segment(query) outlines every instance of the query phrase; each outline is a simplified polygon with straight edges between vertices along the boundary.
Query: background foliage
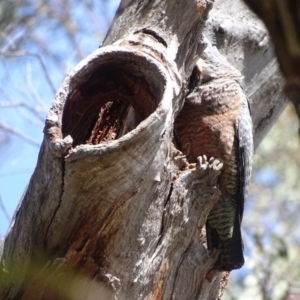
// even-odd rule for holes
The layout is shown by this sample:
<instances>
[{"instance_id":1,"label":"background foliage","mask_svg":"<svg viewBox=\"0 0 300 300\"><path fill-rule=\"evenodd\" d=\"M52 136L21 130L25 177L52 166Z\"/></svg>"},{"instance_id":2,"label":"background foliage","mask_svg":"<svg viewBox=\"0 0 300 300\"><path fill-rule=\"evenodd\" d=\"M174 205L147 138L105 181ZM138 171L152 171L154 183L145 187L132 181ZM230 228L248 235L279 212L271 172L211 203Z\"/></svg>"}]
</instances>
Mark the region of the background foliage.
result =
<instances>
[{"instance_id":1,"label":"background foliage","mask_svg":"<svg viewBox=\"0 0 300 300\"><path fill-rule=\"evenodd\" d=\"M73 66L99 46L106 33L119 1L75 0L7 0L0 2L0 149L0 236L4 234L21 195L34 169L42 136L44 120L56 91L65 76ZM244 216L243 231L245 245L246 265L240 270L232 272L225 299L250 299L254 300L279 299L300 299L300 236L298 232L300 220L297 215L300 211L299 190L300 145L297 130L297 120L292 109L289 105L257 150L255 156L252 182Z\"/></svg>"},{"instance_id":2,"label":"background foliage","mask_svg":"<svg viewBox=\"0 0 300 300\"><path fill-rule=\"evenodd\" d=\"M300 299L300 237L298 229L300 224L298 213L300 209L299 194L300 144L298 132L298 122L293 107L289 105L272 128L255 153L252 179L243 224L243 234L246 251L246 263L244 268L231 274L225 299L248 299L267 300L272 299L293 300Z\"/></svg>"}]
</instances>

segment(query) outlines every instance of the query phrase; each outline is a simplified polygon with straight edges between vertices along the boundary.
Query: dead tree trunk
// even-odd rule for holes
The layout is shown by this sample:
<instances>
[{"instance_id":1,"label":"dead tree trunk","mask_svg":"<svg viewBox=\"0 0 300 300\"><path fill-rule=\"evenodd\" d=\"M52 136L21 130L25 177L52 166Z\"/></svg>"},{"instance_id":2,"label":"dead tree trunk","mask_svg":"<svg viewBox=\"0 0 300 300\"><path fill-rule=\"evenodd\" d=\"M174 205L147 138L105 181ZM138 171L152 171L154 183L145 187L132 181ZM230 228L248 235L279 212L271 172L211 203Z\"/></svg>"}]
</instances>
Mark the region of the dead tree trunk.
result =
<instances>
[{"instance_id":1,"label":"dead tree trunk","mask_svg":"<svg viewBox=\"0 0 300 300\"><path fill-rule=\"evenodd\" d=\"M36 168L7 235L2 243L1 274L4 282L0 288L0 299L216 299L223 289L227 274L211 270L219 253L207 253L204 227L208 214L220 193L215 183L220 172L213 163L201 166L189 165L184 156L173 144L173 123L184 103L189 77L204 47L202 36L206 18L212 6L212 1L165 0L161 1L135 1L119 15L112 26L103 46L80 63L66 78L56 96L46 120L45 135ZM271 46L259 40L267 38L264 28L242 5L243 13L248 16L247 20L260 36L253 36L244 23L238 30L233 24L241 15L239 1L232 6L222 1L216 1L206 32L233 64L244 72L247 92L252 102L256 144L260 141L285 104L281 96L273 97L274 90L281 83ZM224 27L224 18L227 14L235 18ZM265 55L264 62L260 62L260 55ZM233 52L240 56L236 61ZM234 15L229 9L237 10Z\"/></svg>"},{"instance_id":2,"label":"dead tree trunk","mask_svg":"<svg viewBox=\"0 0 300 300\"><path fill-rule=\"evenodd\" d=\"M275 45L276 53L282 70L286 78L286 81L284 89L285 93L292 102L299 119L300 119L300 103L299 99L300 89L300 43L299 39L300 29L300 16L299 18L300 2L291 0L282 2L276 2L270 1L262 3L262 2L255 0L244 0L263 21L268 29L273 41Z\"/></svg>"}]
</instances>

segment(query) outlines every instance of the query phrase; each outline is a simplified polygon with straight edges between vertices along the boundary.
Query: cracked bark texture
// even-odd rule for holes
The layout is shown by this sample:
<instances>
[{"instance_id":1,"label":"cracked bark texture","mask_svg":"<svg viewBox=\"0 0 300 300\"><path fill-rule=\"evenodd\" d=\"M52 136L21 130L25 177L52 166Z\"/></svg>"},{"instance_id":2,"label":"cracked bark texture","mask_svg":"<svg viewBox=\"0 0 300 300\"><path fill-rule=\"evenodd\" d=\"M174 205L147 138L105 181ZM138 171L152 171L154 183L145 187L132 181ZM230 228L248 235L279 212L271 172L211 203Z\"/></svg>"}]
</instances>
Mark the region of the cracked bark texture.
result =
<instances>
[{"instance_id":1,"label":"cracked bark texture","mask_svg":"<svg viewBox=\"0 0 300 300\"><path fill-rule=\"evenodd\" d=\"M287 0L289 1L271 1L269 0L262 2L255 0L244 0L263 21L267 28L275 45L276 52L282 72L286 78L286 82L284 87L284 91L287 96L292 102L298 117L300 120L300 102L299 98L300 90L300 43L299 39L300 29L300 17L299 13L300 9L300 5L299 1Z\"/></svg>"},{"instance_id":2,"label":"cracked bark texture","mask_svg":"<svg viewBox=\"0 0 300 300\"><path fill-rule=\"evenodd\" d=\"M215 1L213 9L210 1L166 1L134 1L117 16L102 46L75 67L66 78L58 91L45 123L44 136L36 168L6 236L1 243L1 277L5 281L0 287L0 299L215 299L220 298L229 275L212 270L218 252L208 253L206 246L205 225L208 214L220 193L216 185L219 171L214 161L191 166L173 144L173 123L184 102L189 77L204 47L202 36L206 35L245 77L245 90L252 104L256 146L260 142L286 103L278 91L281 81L276 61L265 28L239 1ZM239 21L242 26L233 26ZM210 16L203 29L210 10Z\"/></svg>"}]
</instances>

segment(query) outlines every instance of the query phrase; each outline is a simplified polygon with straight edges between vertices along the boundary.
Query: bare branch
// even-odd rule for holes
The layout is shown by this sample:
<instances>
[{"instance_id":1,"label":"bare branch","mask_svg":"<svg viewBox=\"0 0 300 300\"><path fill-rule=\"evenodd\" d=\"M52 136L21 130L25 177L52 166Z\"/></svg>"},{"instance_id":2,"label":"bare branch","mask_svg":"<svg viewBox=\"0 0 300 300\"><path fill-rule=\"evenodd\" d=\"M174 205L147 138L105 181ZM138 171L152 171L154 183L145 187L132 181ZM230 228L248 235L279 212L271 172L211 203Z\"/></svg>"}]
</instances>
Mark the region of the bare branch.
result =
<instances>
[{"instance_id":1,"label":"bare branch","mask_svg":"<svg viewBox=\"0 0 300 300\"><path fill-rule=\"evenodd\" d=\"M39 54L30 52L28 51L1 51L0 54L1 55L9 57L27 56L31 56L37 58L43 70L47 81L54 95L56 91L54 84L53 84L47 69L42 59Z\"/></svg>"},{"instance_id":2,"label":"bare branch","mask_svg":"<svg viewBox=\"0 0 300 300\"><path fill-rule=\"evenodd\" d=\"M16 129L13 128L9 126L2 122L0 122L0 130L2 130L7 133L12 134L27 142L36 147L39 147L40 145L41 144L37 141L28 136L21 132Z\"/></svg>"}]
</instances>

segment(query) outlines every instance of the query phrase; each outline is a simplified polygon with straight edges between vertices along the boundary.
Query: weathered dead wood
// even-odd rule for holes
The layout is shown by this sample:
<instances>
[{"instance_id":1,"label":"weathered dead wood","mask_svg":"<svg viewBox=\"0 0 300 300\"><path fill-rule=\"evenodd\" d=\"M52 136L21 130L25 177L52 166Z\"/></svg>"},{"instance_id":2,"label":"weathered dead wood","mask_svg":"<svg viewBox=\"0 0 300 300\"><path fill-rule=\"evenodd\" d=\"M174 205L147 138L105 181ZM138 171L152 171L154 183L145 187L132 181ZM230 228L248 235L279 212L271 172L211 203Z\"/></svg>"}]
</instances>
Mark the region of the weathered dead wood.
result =
<instances>
[{"instance_id":1,"label":"weathered dead wood","mask_svg":"<svg viewBox=\"0 0 300 300\"><path fill-rule=\"evenodd\" d=\"M192 69L204 46L201 37L204 21L212 3L208 1L136 1L116 19L102 47L94 52L77 66L67 77L58 92L46 120L45 136L36 168L10 230L4 241L2 262L14 284L0 287L0 299L57 299L68 297L75 299L137 299L214 299L219 295L221 273L211 270L218 254L207 253L204 226L209 211L220 195L215 183L219 172L217 160L196 166L188 164L184 157L173 145L173 121L183 105L188 80ZM262 105L260 111L253 107L257 141L274 118L282 106L284 101L278 101L273 105ZM265 91L272 88L245 67L246 82L251 82L253 100L260 97L260 86ZM247 31L238 34L229 27L228 34L244 43ZM71 267L90 280L70 276L65 280ZM268 75L269 64L260 67L257 63L258 73ZM34 266L43 266L43 270L27 273ZM245 56L246 67L254 63ZM217 21L211 21L212 29L216 27ZM266 97L256 102L267 102ZM25 289L19 285L26 281ZM265 49L257 48L263 54Z\"/></svg>"},{"instance_id":2,"label":"weathered dead wood","mask_svg":"<svg viewBox=\"0 0 300 300\"><path fill-rule=\"evenodd\" d=\"M299 1L290 0L286 1L272 1L268 0L263 2L255 0L244 0L263 21L268 29L274 43L277 56L282 70L287 80L284 89L285 93L294 105L298 117L300 120L300 102L299 98L300 92L300 42L299 38L300 34L300 14L299 16L300 5Z\"/></svg>"}]
</instances>

